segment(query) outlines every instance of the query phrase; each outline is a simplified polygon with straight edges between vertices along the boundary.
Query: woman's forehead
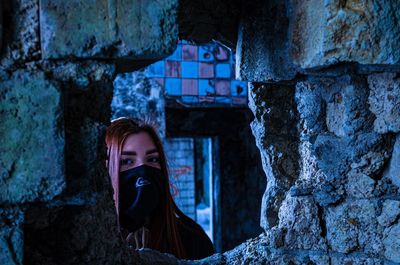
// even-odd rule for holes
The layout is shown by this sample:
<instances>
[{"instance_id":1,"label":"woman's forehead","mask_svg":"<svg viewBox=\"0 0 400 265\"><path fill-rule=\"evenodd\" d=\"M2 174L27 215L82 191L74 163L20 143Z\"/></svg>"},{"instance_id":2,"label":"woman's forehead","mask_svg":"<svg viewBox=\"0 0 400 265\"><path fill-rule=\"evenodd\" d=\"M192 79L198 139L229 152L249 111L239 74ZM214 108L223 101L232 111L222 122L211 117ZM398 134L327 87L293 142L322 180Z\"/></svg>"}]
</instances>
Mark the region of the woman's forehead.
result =
<instances>
[{"instance_id":1,"label":"woman's forehead","mask_svg":"<svg viewBox=\"0 0 400 265\"><path fill-rule=\"evenodd\" d=\"M146 151L150 149L155 149L156 147L150 135L146 132L140 132L138 133L132 134L127 137L124 142L123 146L122 151L136 151L138 152L142 150Z\"/></svg>"}]
</instances>

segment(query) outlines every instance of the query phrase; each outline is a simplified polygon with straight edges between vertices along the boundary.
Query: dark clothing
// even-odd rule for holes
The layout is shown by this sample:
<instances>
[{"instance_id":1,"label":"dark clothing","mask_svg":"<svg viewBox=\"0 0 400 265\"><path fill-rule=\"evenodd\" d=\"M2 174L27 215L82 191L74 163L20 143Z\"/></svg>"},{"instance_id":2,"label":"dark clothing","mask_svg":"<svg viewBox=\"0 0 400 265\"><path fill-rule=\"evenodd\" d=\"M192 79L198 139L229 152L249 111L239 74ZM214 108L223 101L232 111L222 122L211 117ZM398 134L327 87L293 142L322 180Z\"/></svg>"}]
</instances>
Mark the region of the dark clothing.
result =
<instances>
[{"instance_id":1,"label":"dark clothing","mask_svg":"<svg viewBox=\"0 0 400 265\"><path fill-rule=\"evenodd\" d=\"M179 230L181 234L182 243L188 255L187 259L192 260L201 259L210 256L215 253L214 247L210 239L204 231L201 226L194 222L189 222L177 217Z\"/></svg>"}]
</instances>

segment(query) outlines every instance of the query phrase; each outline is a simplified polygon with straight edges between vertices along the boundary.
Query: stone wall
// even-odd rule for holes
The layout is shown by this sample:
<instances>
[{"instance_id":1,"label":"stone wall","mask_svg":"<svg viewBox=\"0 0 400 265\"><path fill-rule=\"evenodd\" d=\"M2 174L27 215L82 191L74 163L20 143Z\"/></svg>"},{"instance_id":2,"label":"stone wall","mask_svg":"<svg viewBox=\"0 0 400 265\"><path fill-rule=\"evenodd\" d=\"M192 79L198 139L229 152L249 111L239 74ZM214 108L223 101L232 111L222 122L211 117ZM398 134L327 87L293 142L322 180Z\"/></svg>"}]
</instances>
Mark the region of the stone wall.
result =
<instances>
[{"instance_id":1,"label":"stone wall","mask_svg":"<svg viewBox=\"0 0 400 265\"><path fill-rule=\"evenodd\" d=\"M275 264L400 264L400 235L398 231L400 224L400 172L396 164L399 158L398 150L400 108L399 101L400 90L399 21L400 16L399 5L396 1L275 1L255 1L244 13L240 28L237 50L239 59L236 70L242 79L253 82L250 86L250 105L255 117L251 127L261 153L268 184L263 197L261 225L266 232L257 240L242 245L245 250L235 249L232 254L252 252L246 259L259 261L268 259Z\"/></svg>"},{"instance_id":2,"label":"stone wall","mask_svg":"<svg viewBox=\"0 0 400 265\"><path fill-rule=\"evenodd\" d=\"M118 234L111 185L105 166L106 153L104 140L105 128L110 123L113 82L117 73L115 65L122 58L127 65L134 60L154 60L163 58L173 51L177 42L176 11L176 1L170 1L158 6L157 10L149 9L150 2L137 5L141 1L62 1L14 0L1 2L0 15L1 42L0 63L0 201L0 264L134 264L139 263L135 253L129 253ZM140 22L135 15L128 19L121 16L121 12L133 6L138 7Z\"/></svg>"},{"instance_id":3,"label":"stone wall","mask_svg":"<svg viewBox=\"0 0 400 265\"><path fill-rule=\"evenodd\" d=\"M251 82L250 106L255 118L251 126L261 155L267 183L261 206L261 225L265 232L227 252L217 254L197 263L228 264L400 264L400 185L399 181L400 131L399 117L400 71L400 3L396 0L298 1L258 0L244 3L223 1L215 11L227 6L226 12L239 18L220 19L215 12L209 28L205 26L209 20L201 11L212 10L214 1L193 4L197 11L192 13L189 0L183 6L192 16L186 16L188 25L196 25L200 21L201 27L180 27L182 35L195 40L198 33L204 39L219 39L231 45L237 41L237 73L240 78ZM122 62L129 66L139 61L161 59L174 50L178 38L177 1L155 1L158 8L149 8L154 1L86 1L9 0L1 2L0 15L1 42L0 63L0 179L1 193L0 228L1 264L121 264L188 263L149 249L129 254L118 237L110 183L105 169L104 130L111 117L112 82L116 74L115 65ZM234 28L240 19L239 30Z\"/></svg>"}]
</instances>

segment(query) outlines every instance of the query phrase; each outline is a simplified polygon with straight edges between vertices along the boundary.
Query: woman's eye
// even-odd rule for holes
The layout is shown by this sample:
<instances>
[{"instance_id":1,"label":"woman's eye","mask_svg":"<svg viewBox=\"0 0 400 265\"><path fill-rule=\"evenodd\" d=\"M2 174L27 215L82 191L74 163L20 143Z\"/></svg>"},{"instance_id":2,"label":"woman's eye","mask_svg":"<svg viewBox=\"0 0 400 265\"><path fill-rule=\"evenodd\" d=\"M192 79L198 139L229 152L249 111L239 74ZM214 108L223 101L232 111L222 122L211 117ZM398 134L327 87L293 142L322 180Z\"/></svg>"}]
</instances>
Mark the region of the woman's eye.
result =
<instances>
[{"instance_id":1,"label":"woman's eye","mask_svg":"<svg viewBox=\"0 0 400 265\"><path fill-rule=\"evenodd\" d=\"M155 163L159 163L159 157L152 157L148 159L148 162Z\"/></svg>"},{"instance_id":2,"label":"woman's eye","mask_svg":"<svg viewBox=\"0 0 400 265\"><path fill-rule=\"evenodd\" d=\"M134 163L135 162L131 159L122 159L121 161L121 165L130 165Z\"/></svg>"}]
</instances>

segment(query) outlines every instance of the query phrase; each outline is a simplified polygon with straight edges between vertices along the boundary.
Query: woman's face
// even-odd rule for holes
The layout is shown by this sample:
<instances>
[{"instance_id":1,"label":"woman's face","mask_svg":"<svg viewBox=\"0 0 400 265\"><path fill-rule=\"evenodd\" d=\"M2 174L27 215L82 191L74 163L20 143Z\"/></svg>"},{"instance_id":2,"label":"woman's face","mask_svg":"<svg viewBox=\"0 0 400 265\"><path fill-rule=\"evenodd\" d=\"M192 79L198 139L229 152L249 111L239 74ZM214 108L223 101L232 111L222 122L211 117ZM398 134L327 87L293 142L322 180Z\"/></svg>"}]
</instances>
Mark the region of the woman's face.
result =
<instances>
[{"instance_id":1,"label":"woman's face","mask_svg":"<svg viewBox=\"0 0 400 265\"><path fill-rule=\"evenodd\" d=\"M159 155L158 151L150 135L146 132L139 132L141 133L132 134L128 136L123 145L120 161L120 172L143 165L146 165L161 169Z\"/></svg>"}]
</instances>

